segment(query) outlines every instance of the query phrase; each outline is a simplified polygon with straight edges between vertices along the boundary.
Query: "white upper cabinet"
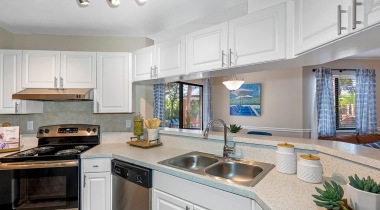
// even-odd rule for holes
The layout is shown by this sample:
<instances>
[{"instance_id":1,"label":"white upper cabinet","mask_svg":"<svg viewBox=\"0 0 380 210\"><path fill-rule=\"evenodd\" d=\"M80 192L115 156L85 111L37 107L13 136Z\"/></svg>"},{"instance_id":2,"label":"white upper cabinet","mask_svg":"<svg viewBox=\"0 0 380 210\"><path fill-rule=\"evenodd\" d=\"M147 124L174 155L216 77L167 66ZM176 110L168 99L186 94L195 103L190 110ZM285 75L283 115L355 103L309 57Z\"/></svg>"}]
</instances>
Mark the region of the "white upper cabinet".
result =
<instances>
[{"instance_id":1,"label":"white upper cabinet","mask_svg":"<svg viewBox=\"0 0 380 210\"><path fill-rule=\"evenodd\" d=\"M168 77L176 75L181 75L185 74L186 67L185 64L186 51L185 44L186 46L186 41L185 37L178 38L180 39L171 40L168 42L164 42L156 45L157 64L156 65L157 68L155 73L158 78Z\"/></svg>"},{"instance_id":2,"label":"white upper cabinet","mask_svg":"<svg viewBox=\"0 0 380 210\"><path fill-rule=\"evenodd\" d=\"M34 50L32 51L28 50L24 50L22 58L22 88L53 88L58 87L58 79L57 75L59 75L60 63L60 51L38 51Z\"/></svg>"},{"instance_id":3,"label":"white upper cabinet","mask_svg":"<svg viewBox=\"0 0 380 210\"><path fill-rule=\"evenodd\" d=\"M43 113L43 103L39 101L12 100L12 94L13 94L21 90L21 66L22 50L0 50L0 106L0 114L18 114L39 113Z\"/></svg>"},{"instance_id":4,"label":"white upper cabinet","mask_svg":"<svg viewBox=\"0 0 380 210\"><path fill-rule=\"evenodd\" d=\"M340 36L348 33L348 23L347 7L342 4L342 0L295 0L295 17L294 34L295 54L299 54L306 51L314 48L333 40Z\"/></svg>"},{"instance_id":5,"label":"white upper cabinet","mask_svg":"<svg viewBox=\"0 0 380 210\"><path fill-rule=\"evenodd\" d=\"M356 1L352 1L353 3L357 2L356 7L355 9L354 6L352 11L357 11L357 16L354 18L358 21L363 21L365 26L369 26L380 22L380 0L358 0ZM363 20L361 18L362 14L363 16ZM360 22L358 25L359 25L360 28Z\"/></svg>"},{"instance_id":6,"label":"white upper cabinet","mask_svg":"<svg viewBox=\"0 0 380 210\"><path fill-rule=\"evenodd\" d=\"M229 66L235 66L244 65L274 60L285 59L286 53L286 3L282 3L275 6L270 7L233 20L229 21L229 41L230 52Z\"/></svg>"},{"instance_id":7,"label":"white upper cabinet","mask_svg":"<svg viewBox=\"0 0 380 210\"><path fill-rule=\"evenodd\" d=\"M187 73L201 72L224 68L228 67L228 22L219 24L187 35L187 57L186 61L187 69Z\"/></svg>"},{"instance_id":8,"label":"white upper cabinet","mask_svg":"<svg viewBox=\"0 0 380 210\"><path fill-rule=\"evenodd\" d=\"M94 102L94 113L108 113L127 112L131 112L131 102L132 98L131 85L131 74L129 66L129 61L130 53L101 53L97 53L97 87L95 91Z\"/></svg>"},{"instance_id":9,"label":"white upper cabinet","mask_svg":"<svg viewBox=\"0 0 380 210\"><path fill-rule=\"evenodd\" d=\"M61 64L60 75L59 80L60 88L96 88L96 52L72 52L66 51L68 52L61 52Z\"/></svg>"},{"instance_id":10,"label":"white upper cabinet","mask_svg":"<svg viewBox=\"0 0 380 210\"><path fill-rule=\"evenodd\" d=\"M23 51L22 74L22 88L96 88L96 53L90 52L71 52L49 51L26 50Z\"/></svg>"},{"instance_id":11,"label":"white upper cabinet","mask_svg":"<svg viewBox=\"0 0 380 210\"><path fill-rule=\"evenodd\" d=\"M156 61L155 60L156 56L155 51L155 46L151 46L135 51L133 54L133 81L138 81L151 79L155 77L154 73L155 71L156 66L155 65Z\"/></svg>"}]
</instances>

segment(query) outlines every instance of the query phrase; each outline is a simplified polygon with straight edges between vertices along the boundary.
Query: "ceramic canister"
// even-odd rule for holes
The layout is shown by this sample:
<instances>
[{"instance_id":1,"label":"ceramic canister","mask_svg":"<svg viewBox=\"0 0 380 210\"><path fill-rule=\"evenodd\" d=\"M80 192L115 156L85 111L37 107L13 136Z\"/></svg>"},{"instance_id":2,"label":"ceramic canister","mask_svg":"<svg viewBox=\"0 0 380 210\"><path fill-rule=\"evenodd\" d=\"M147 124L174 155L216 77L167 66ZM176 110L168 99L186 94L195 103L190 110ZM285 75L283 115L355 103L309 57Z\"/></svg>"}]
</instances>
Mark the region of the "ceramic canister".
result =
<instances>
[{"instance_id":1,"label":"ceramic canister","mask_svg":"<svg viewBox=\"0 0 380 210\"><path fill-rule=\"evenodd\" d=\"M299 156L299 160L297 164L297 177L302 180L306 182L313 183L318 183L322 182L322 167L319 156L314 156L310 154L304 154L306 155L301 155Z\"/></svg>"},{"instance_id":2,"label":"ceramic canister","mask_svg":"<svg viewBox=\"0 0 380 210\"><path fill-rule=\"evenodd\" d=\"M287 174L295 174L297 170L297 157L294 149L294 145L285 143L283 143L277 145L276 156L276 168L279 172Z\"/></svg>"}]
</instances>

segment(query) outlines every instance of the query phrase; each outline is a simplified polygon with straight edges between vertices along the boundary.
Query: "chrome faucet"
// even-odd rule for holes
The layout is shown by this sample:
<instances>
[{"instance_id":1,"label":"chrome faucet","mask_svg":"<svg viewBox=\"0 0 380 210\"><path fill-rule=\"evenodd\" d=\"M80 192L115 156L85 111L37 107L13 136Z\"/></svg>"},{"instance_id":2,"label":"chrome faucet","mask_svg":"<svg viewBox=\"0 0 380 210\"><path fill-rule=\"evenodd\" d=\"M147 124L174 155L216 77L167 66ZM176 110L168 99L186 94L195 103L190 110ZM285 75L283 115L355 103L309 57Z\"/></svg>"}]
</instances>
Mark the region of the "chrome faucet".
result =
<instances>
[{"instance_id":1,"label":"chrome faucet","mask_svg":"<svg viewBox=\"0 0 380 210\"><path fill-rule=\"evenodd\" d=\"M235 151L234 147L229 147L227 144L227 130L229 129L224 121L220 119L216 119L209 121L203 133L203 138L208 138L209 129L213 122L218 121L222 123L224 127L224 139L223 156L225 158L229 158L229 154L233 154Z\"/></svg>"}]
</instances>

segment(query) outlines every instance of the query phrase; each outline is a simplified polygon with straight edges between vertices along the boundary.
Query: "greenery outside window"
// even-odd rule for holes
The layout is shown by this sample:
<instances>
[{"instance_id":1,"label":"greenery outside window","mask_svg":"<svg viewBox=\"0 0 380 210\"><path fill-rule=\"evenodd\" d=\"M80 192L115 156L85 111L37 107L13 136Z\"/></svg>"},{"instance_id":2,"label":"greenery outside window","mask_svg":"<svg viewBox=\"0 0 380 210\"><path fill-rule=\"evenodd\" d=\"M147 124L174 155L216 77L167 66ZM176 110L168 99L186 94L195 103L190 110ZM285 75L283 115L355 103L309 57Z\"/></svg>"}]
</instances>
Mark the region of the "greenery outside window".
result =
<instances>
[{"instance_id":1,"label":"greenery outside window","mask_svg":"<svg viewBox=\"0 0 380 210\"><path fill-rule=\"evenodd\" d=\"M169 83L165 84L165 127L177 128L188 129L195 129L202 130L203 127L202 122L202 115L203 89L202 85L180 82L173 83Z\"/></svg>"},{"instance_id":2,"label":"greenery outside window","mask_svg":"<svg viewBox=\"0 0 380 210\"><path fill-rule=\"evenodd\" d=\"M333 77L334 99L336 122L336 130L355 130L356 125L355 116L355 93L356 83L354 75L338 75Z\"/></svg>"}]
</instances>

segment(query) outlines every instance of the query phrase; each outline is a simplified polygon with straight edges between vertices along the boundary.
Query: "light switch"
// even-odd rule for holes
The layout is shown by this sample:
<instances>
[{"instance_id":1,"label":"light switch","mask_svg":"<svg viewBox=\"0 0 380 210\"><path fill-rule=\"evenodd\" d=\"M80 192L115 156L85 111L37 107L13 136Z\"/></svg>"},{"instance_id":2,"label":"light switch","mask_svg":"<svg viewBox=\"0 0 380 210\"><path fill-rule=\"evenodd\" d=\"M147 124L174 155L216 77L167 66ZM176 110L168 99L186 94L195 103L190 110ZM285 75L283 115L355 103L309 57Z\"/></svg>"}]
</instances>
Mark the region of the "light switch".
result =
<instances>
[{"instance_id":1,"label":"light switch","mask_svg":"<svg viewBox=\"0 0 380 210\"><path fill-rule=\"evenodd\" d=\"M33 121L27 121L27 130L33 130Z\"/></svg>"},{"instance_id":2,"label":"light switch","mask_svg":"<svg viewBox=\"0 0 380 210\"><path fill-rule=\"evenodd\" d=\"M126 120L126 128L131 128L131 120Z\"/></svg>"}]
</instances>

